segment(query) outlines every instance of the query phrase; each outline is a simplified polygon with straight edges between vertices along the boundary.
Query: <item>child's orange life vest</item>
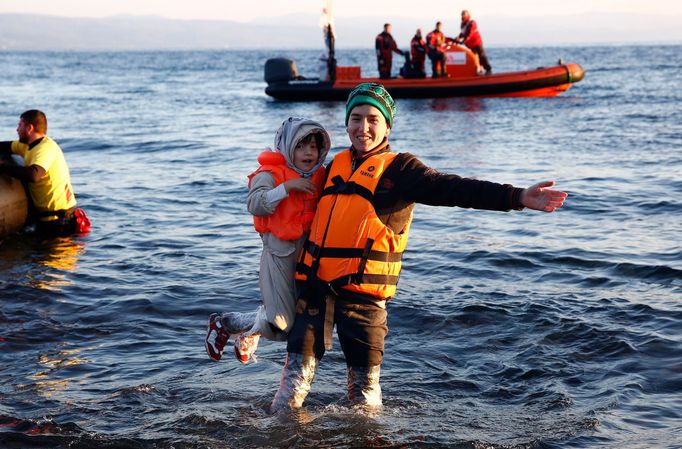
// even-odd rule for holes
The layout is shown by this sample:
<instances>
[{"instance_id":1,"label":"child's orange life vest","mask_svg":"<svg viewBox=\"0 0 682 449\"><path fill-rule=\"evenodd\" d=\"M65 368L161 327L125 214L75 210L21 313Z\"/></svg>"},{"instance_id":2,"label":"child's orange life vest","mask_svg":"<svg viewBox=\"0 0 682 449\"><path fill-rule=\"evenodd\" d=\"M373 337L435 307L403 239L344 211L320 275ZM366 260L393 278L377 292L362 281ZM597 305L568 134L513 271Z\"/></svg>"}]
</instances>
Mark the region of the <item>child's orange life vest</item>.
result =
<instances>
[{"instance_id":1,"label":"child's orange life vest","mask_svg":"<svg viewBox=\"0 0 682 449\"><path fill-rule=\"evenodd\" d=\"M257 232L262 233L270 232L282 240L296 240L309 230L313 219L324 181L325 172L324 167L320 167L311 177L312 182L317 186L316 194L310 194L298 191L290 191L287 198L283 199L277 206L273 214L262 216L254 216L254 226ZM289 180L302 177L297 172L287 166L285 158L281 153L270 151L265 151L259 154L258 160L261 165L258 169L248 176L250 188L252 178L260 172L267 171L272 175L277 186Z\"/></svg>"}]
</instances>

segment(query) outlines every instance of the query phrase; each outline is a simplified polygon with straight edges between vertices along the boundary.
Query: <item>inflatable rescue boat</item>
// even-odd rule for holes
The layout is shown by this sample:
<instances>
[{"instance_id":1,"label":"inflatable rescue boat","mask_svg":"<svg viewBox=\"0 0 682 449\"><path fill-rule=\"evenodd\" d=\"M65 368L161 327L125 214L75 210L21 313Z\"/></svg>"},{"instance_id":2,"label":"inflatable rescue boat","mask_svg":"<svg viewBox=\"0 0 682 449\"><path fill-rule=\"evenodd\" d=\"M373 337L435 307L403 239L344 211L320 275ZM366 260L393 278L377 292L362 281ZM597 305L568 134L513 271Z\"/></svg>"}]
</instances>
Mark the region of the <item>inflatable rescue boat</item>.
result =
<instances>
[{"instance_id":1,"label":"inflatable rescue boat","mask_svg":"<svg viewBox=\"0 0 682 449\"><path fill-rule=\"evenodd\" d=\"M28 213L28 200L22 183L16 179L5 175L0 175L0 239L17 232L23 227L26 221Z\"/></svg>"},{"instance_id":2,"label":"inflatable rescue boat","mask_svg":"<svg viewBox=\"0 0 682 449\"><path fill-rule=\"evenodd\" d=\"M413 73L414 69L407 59L399 77L387 79L361 77L361 66L336 66L334 62L328 64L329 68L326 79L306 78L299 75L295 62L291 59L281 58L267 59L265 67L266 94L278 100L297 101L345 100L353 87L362 82L378 82L384 85L394 98L434 98L467 96L488 97L553 97L567 90L575 83L583 79L585 73L579 64L558 62L557 66L512 72L497 73L486 75L482 74L478 62L478 56L465 47L452 43L445 48L447 77L433 78ZM426 65L431 66L427 57Z\"/></svg>"}]
</instances>

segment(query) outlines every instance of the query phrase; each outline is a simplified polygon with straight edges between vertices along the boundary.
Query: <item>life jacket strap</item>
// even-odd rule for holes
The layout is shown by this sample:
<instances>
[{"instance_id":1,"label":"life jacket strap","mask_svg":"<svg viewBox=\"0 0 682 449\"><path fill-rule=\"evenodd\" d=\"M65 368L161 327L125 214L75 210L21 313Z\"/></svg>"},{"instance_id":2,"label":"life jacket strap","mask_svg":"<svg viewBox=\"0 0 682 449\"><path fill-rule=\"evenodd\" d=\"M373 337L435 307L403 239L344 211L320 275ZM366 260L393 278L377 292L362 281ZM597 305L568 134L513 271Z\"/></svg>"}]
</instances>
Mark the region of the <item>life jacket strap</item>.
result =
<instances>
[{"instance_id":1,"label":"life jacket strap","mask_svg":"<svg viewBox=\"0 0 682 449\"><path fill-rule=\"evenodd\" d=\"M368 238L365 245L364 249L362 251L362 255L360 258L360 263L358 267L357 273L360 277L364 273L367 260L369 253L374 242L374 239Z\"/></svg>"},{"instance_id":2,"label":"life jacket strap","mask_svg":"<svg viewBox=\"0 0 682 449\"><path fill-rule=\"evenodd\" d=\"M358 258L389 263L402 262L403 252L387 252L370 249L374 241L368 238L368 244L363 248L340 248L330 247L322 248L307 239L304 245L304 250L308 252L314 259L318 260L321 258Z\"/></svg>"},{"instance_id":3,"label":"life jacket strap","mask_svg":"<svg viewBox=\"0 0 682 449\"><path fill-rule=\"evenodd\" d=\"M346 275L329 282L334 288L337 288L353 284L357 285L362 284L393 285L397 285L400 276L394 275L370 274L361 274L355 273Z\"/></svg>"},{"instance_id":4,"label":"life jacket strap","mask_svg":"<svg viewBox=\"0 0 682 449\"><path fill-rule=\"evenodd\" d=\"M397 285L400 276L394 275L372 274L354 273L343 276L328 282L323 281L318 278L315 270L308 266L302 263L298 263L296 268L297 272L306 276L306 285L315 286L319 291L321 286L330 286L334 288L339 288L348 285L372 284L381 285Z\"/></svg>"},{"instance_id":5,"label":"life jacket strap","mask_svg":"<svg viewBox=\"0 0 682 449\"><path fill-rule=\"evenodd\" d=\"M369 189L352 181L348 182L344 182L342 177L340 175L336 175L332 180L333 185L328 187L323 190L321 196L332 195L348 195L355 194L361 196L369 202L373 202L374 194Z\"/></svg>"}]
</instances>

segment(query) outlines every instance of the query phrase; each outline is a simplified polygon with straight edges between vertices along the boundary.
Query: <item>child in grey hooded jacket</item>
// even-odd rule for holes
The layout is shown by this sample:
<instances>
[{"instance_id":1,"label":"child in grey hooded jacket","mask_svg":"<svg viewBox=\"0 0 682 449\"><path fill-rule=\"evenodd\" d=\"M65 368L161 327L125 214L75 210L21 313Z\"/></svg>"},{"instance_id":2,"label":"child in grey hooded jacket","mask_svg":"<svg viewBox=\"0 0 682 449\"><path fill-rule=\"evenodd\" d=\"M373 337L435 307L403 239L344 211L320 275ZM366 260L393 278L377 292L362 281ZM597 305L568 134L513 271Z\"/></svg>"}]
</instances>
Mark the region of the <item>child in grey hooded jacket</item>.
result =
<instances>
[{"instance_id":1,"label":"child in grey hooded jacket","mask_svg":"<svg viewBox=\"0 0 682 449\"><path fill-rule=\"evenodd\" d=\"M293 324L297 297L294 277L297 258L310 226L325 177L324 161L330 149L330 137L321 124L310 119L291 117L282 123L275 136L274 150L267 149L258 156L260 167L249 176L249 192L247 198L247 209L254 217L254 225L264 243L260 262L259 281L262 303L255 312L246 313L232 312L210 314L205 342L206 351L212 360L219 361L230 334L236 335L234 345L236 358L244 364L254 357L260 336L275 341L286 341L288 332Z\"/></svg>"}]
</instances>

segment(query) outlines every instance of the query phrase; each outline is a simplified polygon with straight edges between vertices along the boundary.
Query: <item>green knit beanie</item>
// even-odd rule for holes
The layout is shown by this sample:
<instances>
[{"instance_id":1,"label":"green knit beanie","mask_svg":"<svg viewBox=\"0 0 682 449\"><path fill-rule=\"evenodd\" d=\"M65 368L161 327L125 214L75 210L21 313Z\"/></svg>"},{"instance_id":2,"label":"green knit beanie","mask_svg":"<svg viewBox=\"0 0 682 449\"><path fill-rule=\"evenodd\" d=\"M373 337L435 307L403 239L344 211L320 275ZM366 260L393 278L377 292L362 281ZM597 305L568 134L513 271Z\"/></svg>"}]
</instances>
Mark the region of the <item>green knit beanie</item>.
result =
<instances>
[{"instance_id":1,"label":"green knit beanie","mask_svg":"<svg viewBox=\"0 0 682 449\"><path fill-rule=\"evenodd\" d=\"M390 129L393 124L393 119L396 112L396 106L392 98L383 85L376 83L363 83L356 86L349 95L346 105L345 125L348 125L349 117L353 108L359 105L368 104L377 108L385 118Z\"/></svg>"}]
</instances>

